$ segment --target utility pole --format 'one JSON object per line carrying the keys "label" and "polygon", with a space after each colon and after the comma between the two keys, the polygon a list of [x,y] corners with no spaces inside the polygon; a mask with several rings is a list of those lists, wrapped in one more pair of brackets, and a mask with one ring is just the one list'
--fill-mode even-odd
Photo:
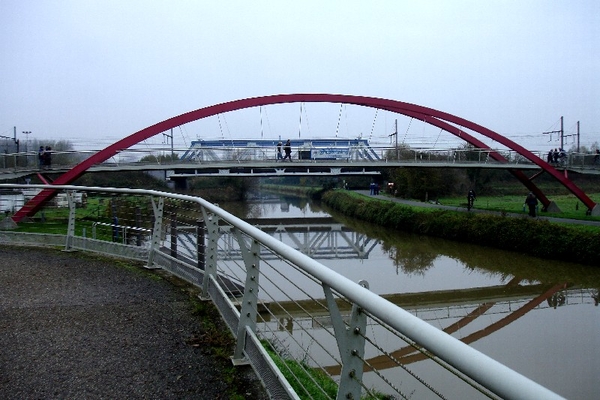
{"label": "utility pole", "polygon": [[395,145],[397,158],[395,159],[399,160],[399,156],[398,139],[398,135],[397,122],[397,118],[395,121],[395,130],[393,134],[388,135],[388,137],[395,136]]}
{"label": "utility pole", "polygon": [[579,154],[580,150],[580,121],[577,121],[577,151]]}
{"label": "utility pole", "polygon": [[560,130],[548,131],[542,133],[544,134],[548,134],[559,133],[560,135],[560,148],[562,149],[564,146],[564,135],[563,120],[563,116],[561,116],[560,121]]}
{"label": "utility pole", "polygon": [[170,133],[170,135],[166,133],[163,132],[163,134],[167,139],[167,145],[168,143],[168,139],[170,139],[171,143],[171,162],[175,161],[174,160],[174,156],[173,139],[173,128],[171,128]]}
{"label": "utility pole", "polygon": [[17,139],[16,132],[16,125],[14,128],[14,139],[13,137],[14,142],[16,145],[16,153],[19,153],[19,140]]}
{"label": "utility pole", "polygon": [[580,143],[579,137],[579,133],[580,123],[578,120],[577,125],[577,133],[573,134],[565,135],[563,135],[563,137],[567,137],[576,136],[577,138],[577,151],[579,154],[579,141]]}

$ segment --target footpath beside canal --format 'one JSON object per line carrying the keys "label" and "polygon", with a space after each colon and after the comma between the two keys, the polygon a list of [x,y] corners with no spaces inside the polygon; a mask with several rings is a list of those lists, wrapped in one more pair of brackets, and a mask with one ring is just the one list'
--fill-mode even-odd
{"label": "footpath beside canal", "polygon": [[[428,208],[434,208],[454,211],[487,214],[493,215],[526,218],[530,218],[526,212],[522,213],[505,213],[497,211],[492,211],[483,209],[473,208],[468,211],[466,207],[448,206],[432,202],[422,202],[413,200],[409,200],[385,195],[371,195],[368,190],[358,190],[356,193],[381,200],[385,200],[412,206]],[[600,221],[579,220],[575,219],[559,218],[548,216],[541,214],[534,218],[541,220],[546,220],[550,222],[556,222],[600,227]]]}
{"label": "footpath beside canal", "polygon": [[[0,399],[126,398],[131,399],[191,399],[268,398],[249,367],[232,367],[228,358],[214,354],[207,332],[203,327],[187,289],[155,274],[140,269],[124,266],[122,262],[75,253],[66,253],[50,249],[0,246]],[[217,312],[212,325],[221,323]]]}

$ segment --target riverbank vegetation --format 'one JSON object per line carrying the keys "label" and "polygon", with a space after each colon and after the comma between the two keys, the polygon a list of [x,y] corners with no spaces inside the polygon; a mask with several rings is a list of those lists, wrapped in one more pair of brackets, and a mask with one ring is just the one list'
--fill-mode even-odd
{"label": "riverbank vegetation", "polygon": [[389,228],[465,242],[519,252],[543,258],[568,261],[597,266],[599,254],[598,247],[600,243],[600,229],[596,228],[557,224],[526,217],[511,217],[503,215],[479,214],[429,208],[412,207],[386,200],[380,200],[344,190],[331,190],[322,194],[321,199],[328,206],[348,216]]}

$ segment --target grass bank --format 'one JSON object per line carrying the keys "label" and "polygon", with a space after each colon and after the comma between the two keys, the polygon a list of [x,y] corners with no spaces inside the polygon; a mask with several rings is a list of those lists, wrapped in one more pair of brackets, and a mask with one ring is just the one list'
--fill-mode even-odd
{"label": "grass bank", "polygon": [[[498,196],[478,196],[474,203],[475,208],[501,212],[517,213],[526,212],[523,208],[525,197],[524,195],[502,195]],[[590,220],[600,221],[600,217],[584,215],[586,208],[580,200],[573,194],[563,194],[561,195],[552,195],[551,199],[560,209],[561,213],[541,213],[541,215],[563,218]],[[466,207],[466,197],[454,198],[442,198],[438,199],[441,204],[451,206]],[[588,195],[595,203],[600,203],[600,193],[588,193]]]}
{"label": "grass bank", "polygon": [[322,201],[330,207],[348,216],[393,229],[438,237],[518,252],[548,259],[569,261],[598,267],[600,256],[600,230],[587,227],[561,225],[535,219],[460,212],[435,209],[422,209],[388,201],[370,198],[350,191],[332,190],[323,194]]}

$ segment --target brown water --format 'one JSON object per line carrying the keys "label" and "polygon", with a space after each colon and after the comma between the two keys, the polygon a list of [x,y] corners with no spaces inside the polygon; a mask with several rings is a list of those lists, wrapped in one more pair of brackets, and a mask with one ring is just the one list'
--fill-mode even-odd
{"label": "brown water", "polygon": [[[539,259],[519,254],[429,237],[417,236],[388,230],[331,213],[340,222],[370,239],[368,250],[365,258],[318,260],[355,282],[367,278],[372,292],[395,298],[401,306],[440,329],[453,331],[452,335],[468,343],[473,347],[546,387],[569,399],[594,399],[600,391],[600,328],[600,308],[598,304],[600,285],[600,270],[575,264]],[[265,200],[255,204],[246,204],[243,217],[277,218],[326,216],[331,214],[305,200],[282,198],[272,203]],[[411,369],[425,377],[432,374],[428,361],[411,362]],[[483,307],[485,311],[482,315],[457,329],[452,328],[470,313]],[[461,397],[461,392],[453,392],[450,383],[447,391],[442,391],[450,398]],[[428,398],[429,394],[415,393],[413,398]]]}

